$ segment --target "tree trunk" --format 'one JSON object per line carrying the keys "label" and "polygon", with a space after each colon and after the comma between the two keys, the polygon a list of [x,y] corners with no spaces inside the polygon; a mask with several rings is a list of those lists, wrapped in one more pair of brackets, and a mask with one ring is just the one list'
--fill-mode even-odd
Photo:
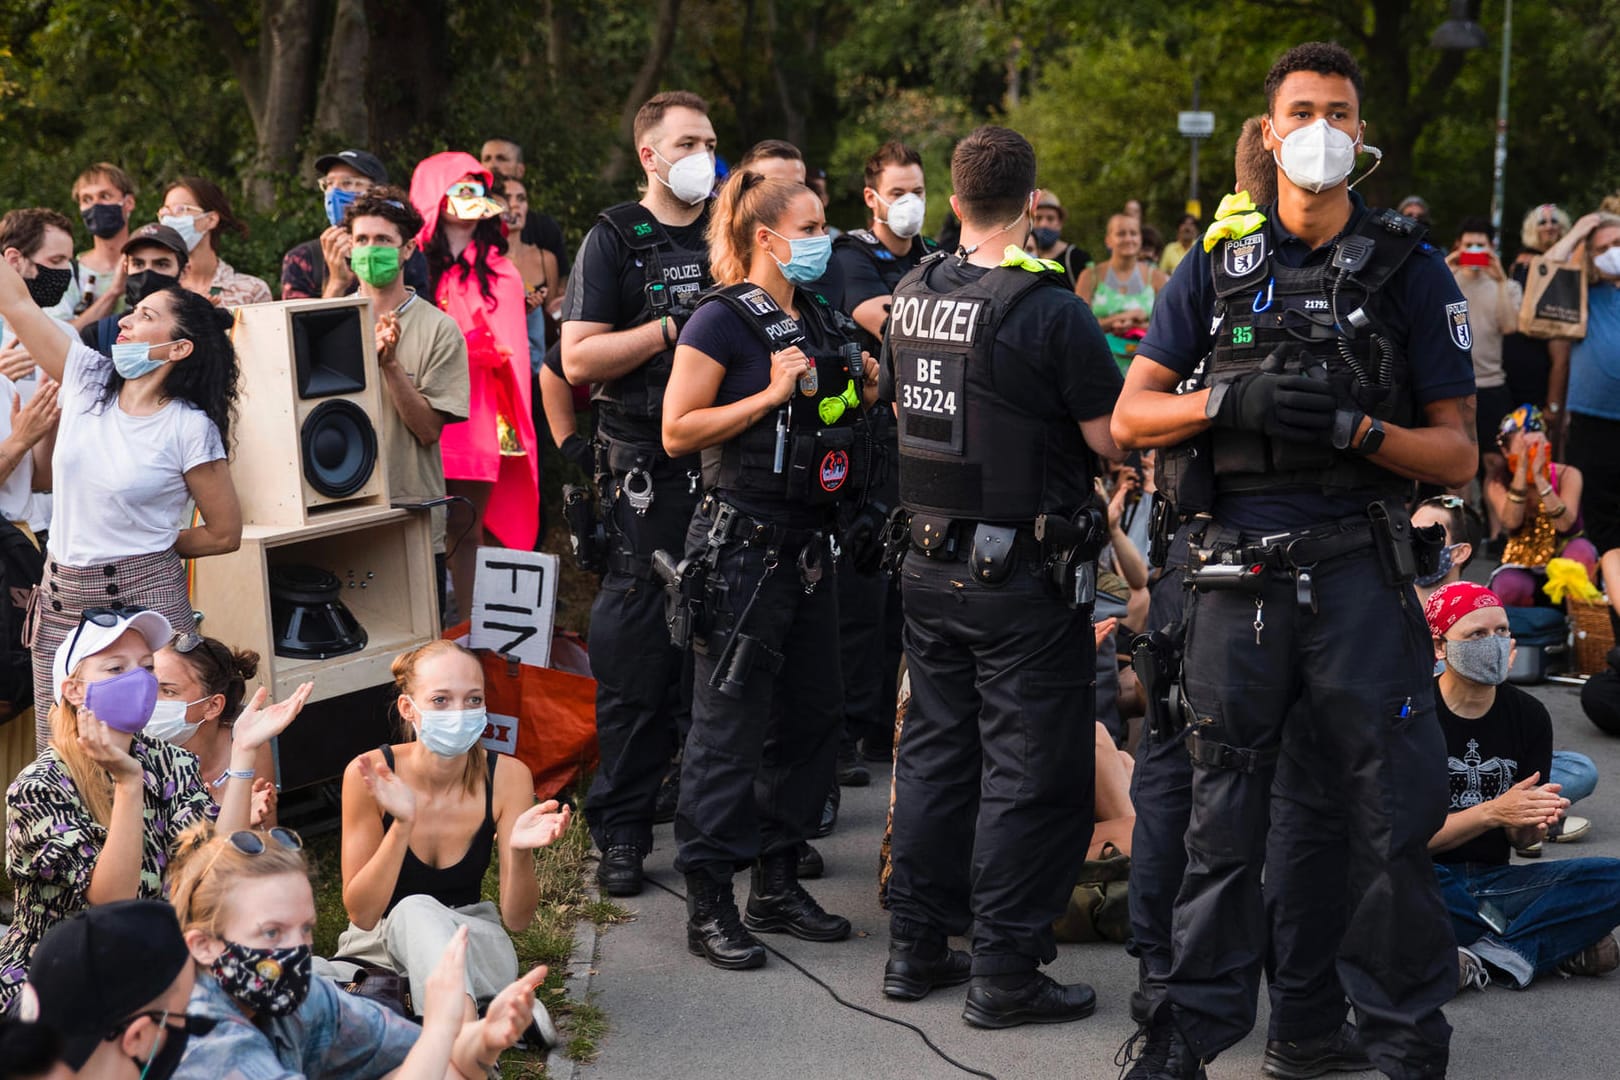
{"label": "tree trunk", "polygon": [[681,0],[658,0],[651,46],[628,91],[619,121],[620,138],[601,174],[604,181],[611,184],[621,179],[627,167],[629,156],[627,148],[633,139],[633,120],[641,105],[654,93],[675,43]]}
{"label": "tree trunk", "polygon": [[[368,102],[372,152],[380,155],[418,142],[431,141],[434,149],[442,149],[444,108],[450,81],[446,0],[364,0],[365,14],[371,33],[365,96]],[[408,186],[409,176],[392,178]]]}
{"label": "tree trunk", "polygon": [[337,0],[322,78],[315,108],[314,131],[346,146],[366,147],[370,144],[366,88],[370,43],[370,33],[362,0]]}
{"label": "tree trunk", "polygon": [[256,210],[269,211],[275,202],[274,176],[293,172],[295,164],[295,151],[309,117],[311,76],[315,43],[313,31],[315,0],[265,0],[261,42],[264,78],[254,160],[245,181],[245,195]]}

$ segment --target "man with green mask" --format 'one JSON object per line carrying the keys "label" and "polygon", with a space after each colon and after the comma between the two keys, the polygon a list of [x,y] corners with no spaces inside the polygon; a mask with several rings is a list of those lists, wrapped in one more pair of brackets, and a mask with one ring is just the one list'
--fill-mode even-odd
{"label": "man with green mask", "polygon": [[[343,225],[350,237],[349,263],[358,281],[358,294],[372,301],[379,373],[392,408],[382,416],[391,496],[397,503],[441,499],[446,491],[442,459],[437,445],[444,425],[467,419],[469,389],[466,341],[456,323],[406,284],[400,269],[416,251],[415,237],[424,224],[404,190],[380,185],[359,196],[350,209]],[[441,506],[432,510],[440,611],[444,611],[445,511]]]}

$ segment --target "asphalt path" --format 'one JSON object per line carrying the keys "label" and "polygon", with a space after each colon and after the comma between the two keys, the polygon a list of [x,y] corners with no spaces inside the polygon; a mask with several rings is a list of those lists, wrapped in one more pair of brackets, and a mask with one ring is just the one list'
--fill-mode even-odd
{"label": "asphalt path", "polygon": [[[827,990],[777,957],[753,972],[721,972],[686,951],[684,902],[650,884],[644,894],[623,902],[636,918],[608,929],[599,937],[592,991],[610,1023],[597,1061],[580,1072],[588,1080],[645,1080],[715,1076],[820,1080],[873,1077],[930,1080],[971,1076],[937,1056],[916,1033],[841,1005]],[[1061,981],[1085,980],[1097,989],[1096,1015],[1076,1023],[986,1031],[969,1028],[960,1017],[965,987],[943,990],[918,1003],[890,1002],[879,991],[887,944],[886,919],[876,900],[876,869],[888,788],[881,777],[871,787],[846,790],[836,833],[817,843],[827,862],[827,877],[806,884],[827,909],[850,917],[856,934],[845,943],[811,944],[777,934],[763,938],[851,1004],[915,1025],[960,1064],[1002,1080],[1061,1077],[1087,1080],[1118,1077],[1114,1056],[1133,1029],[1127,1006],[1137,967],[1119,945],[1064,945],[1048,972]],[[1477,1078],[1542,1076],[1573,1080],[1619,1076],[1614,1047],[1619,973],[1600,979],[1546,978],[1524,992],[1494,987],[1456,999],[1445,1011],[1454,1028],[1451,1076]],[[1620,855],[1620,741],[1603,735],[1582,716],[1575,688],[1550,684],[1529,689],[1552,711],[1556,748],[1584,751],[1598,763],[1601,778],[1595,793],[1572,811],[1593,820],[1593,830],[1583,842],[1547,846],[1545,858]],[[1262,989],[1256,1032],[1209,1068],[1211,1078],[1259,1077],[1267,1012]],[[647,867],[651,880],[679,891],[682,879],[672,870],[673,842],[668,825],[659,827]],[[746,874],[735,883],[739,905],[747,898]]]}

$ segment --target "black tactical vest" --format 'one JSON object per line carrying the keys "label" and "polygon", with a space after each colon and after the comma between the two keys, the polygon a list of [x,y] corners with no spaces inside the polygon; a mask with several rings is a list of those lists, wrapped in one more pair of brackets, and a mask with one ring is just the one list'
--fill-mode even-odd
{"label": "black tactical vest", "polygon": [[[1211,269],[1216,297],[1214,342],[1207,381],[1212,386],[1258,370],[1326,376],[1345,400],[1352,398],[1365,413],[1407,428],[1416,422],[1409,359],[1385,325],[1397,313],[1383,286],[1424,240],[1425,227],[1389,210],[1367,212],[1357,227],[1334,242],[1328,259],[1303,268],[1286,267],[1274,258],[1267,230],[1220,242],[1212,252]],[[1222,493],[1298,490],[1393,492],[1405,490],[1408,482],[1358,455],[1323,445],[1273,440],[1260,433],[1220,427],[1210,430],[1216,488]]]}
{"label": "black tactical vest", "polygon": [[796,345],[813,360],[813,371],[802,379],[784,411],[777,409],[730,441],[702,452],[705,487],[809,505],[826,505],[860,497],[865,489],[871,446],[859,395],[863,374],[849,319],[831,307],[824,298],[805,289],[796,289],[797,320],[780,308],[766,290],[747,281],[707,293],[699,303],[722,302],[740,317],[772,353]]}
{"label": "black tactical vest", "polygon": [[1039,513],[1075,509],[1050,504],[1047,478],[1058,471],[1085,469],[1090,455],[1077,424],[1072,418],[1039,419],[999,395],[994,374],[996,330],[1021,299],[1040,287],[1068,288],[1061,272],[995,267],[974,282],[944,293],[933,285],[942,255],[929,258],[903,278],[894,296],[886,346],[898,409],[901,502],[909,511],[1010,524],[1030,523]]}
{"label": "black tactical vest", "polygon": [[[688,249],[677,246],[662,224],[640,203],[630,201],[603,210],[599,218],[616,231],[644,276],[644,306],[631,318],[613,328],[617,331],[632,328],[667,315],[690,316],[701,292],[711,284],[707,248]],[[673,346],[658,353],[641,366],[623,376],[595,385],[591,399],[628,419],[654,421],[654,438],[673,359]]]}
{"label": "black tactical vest", "polygon": [[[887,290],[892,294],[909,269],[901,258],[894,255],[872,231],[865,229],[846,230],[834,240],[834,247],[851,247],[857,250],[870,261]],[[858,339],[866,349],[876,355],[881,346],[881,340],[861,328]],[[917,237],[922,245],[925,257],[938,249],[938,244],[932,240],[924,237]]]}

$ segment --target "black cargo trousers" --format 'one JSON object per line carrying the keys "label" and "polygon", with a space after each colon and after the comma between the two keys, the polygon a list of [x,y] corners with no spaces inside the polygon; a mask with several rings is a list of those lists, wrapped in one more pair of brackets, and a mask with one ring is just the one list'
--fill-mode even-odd
{"label": "black cargo trousers", "polygon": [[[1451,1030],[1440,1009],[1457,987],[1455,943],[1426,844],[1444,821],[1448,803],[1444,743],[1433,706],[1432,657],[1427,628],[1411,585],[1387,585],[1376,551],[1367,546],[1312,567],[1316,611],[1300,604],[1292,574],[1269,570],[1257,595],[1236,591],[1194,592],[1186,651],[1185,688],[1193,714],[1191,812],[1186,838],[1187,867],[1172,918],[1173,961],[1166,986],[1176,1022],[1194,1050],[1206,1061],[1243,1038],[1252,1027],[1268,928],[1261,890],[1274,762],[1293,725],[1307,725],[1321,753],[1313,758],[1345,810],[1346,925],[1336,961],[1340,983],[1356,1009],[1362,1040],[1376,1067],[1393,1078],[1444,1075]],[[1204,548],[1252,541],[1216,523],[1203,534]]]}

